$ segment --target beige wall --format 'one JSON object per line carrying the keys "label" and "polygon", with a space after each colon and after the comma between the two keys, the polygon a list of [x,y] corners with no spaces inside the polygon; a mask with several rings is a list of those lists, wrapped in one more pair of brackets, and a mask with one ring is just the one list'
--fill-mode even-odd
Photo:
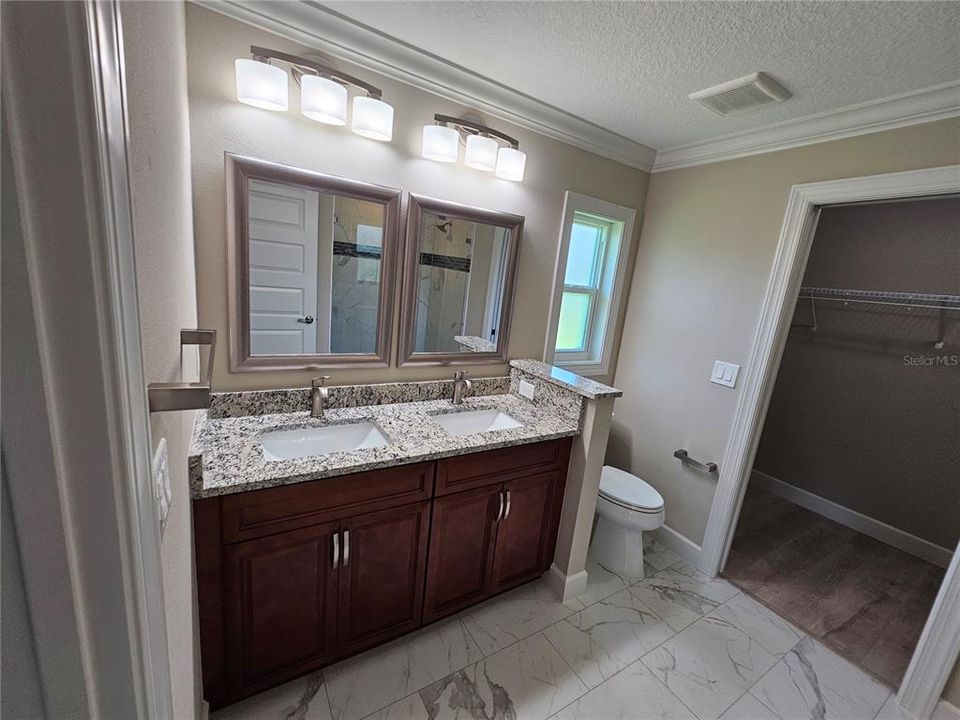
{"label": "beige wall", "polygon": [[[225,226],[223,152],[238,153],[431,196],[526,216],[509,351],[509,357],[542,357],[564,193],[571,190],[630,207],[642,209],[648,174],[487,117],[488,122],[517,137],[528,156],[525,182],[510,183],[456,164],[435,163],[420,158],[420,129],[437,113],[463,115],[466,109],[441,98],[368,71],[337,63],[341,67],[382,87],[385,99],[395,107],[394,141],[388,144],[363,139],[346,130],[318,124],[300,115],[298,90],[291,84],[290,112],[272,113],[240,104],[235,100],[234,59],[248,56],[251,43],[288,51],[304,52],[298,44],[190,4],[186,11],[194,210],[197,251],[197,279],[200,325],[226,332]],[[219,353],[214,382],[218,390],[307,385],[309,372],[228,374],[225,349]],[[448,371],[440,368],[333,370],[334,384],[447,376]],[[502,366],[475,367],[476,375],[502,374]]]}
{"label": "beige wall", "polygon": [[[129,153],[144,369],[148,383],[181,380],[179,329],[197,326],[193,235],[192,228],[183,4],[168,2],[122,3],[130,128]],[[154,449],[163,437],[168,442],[172,500],[161,548],[161,556],[175,719],[194,718],[201,698],[192,542],[192,530],[186,460],[194,412],[170,412],[151,414],[151,433]]]}
{"label": "beige wall", "polygon": [[719,461],[726,445],[739,391],[708,383],[708,377],[715,358],[744,365],[749,354],[790,188],[794,184],[960,163],[960,121],[955,119],[756,156],[655,174],[650,182],[615,383],[625,394],[616,407],[608,460],[645,478],[664,495],[668,525],[693,541],[701,544],[715,488],[715,479],[683,468],[671,455],[676,448],[686,447],[694,458]]}

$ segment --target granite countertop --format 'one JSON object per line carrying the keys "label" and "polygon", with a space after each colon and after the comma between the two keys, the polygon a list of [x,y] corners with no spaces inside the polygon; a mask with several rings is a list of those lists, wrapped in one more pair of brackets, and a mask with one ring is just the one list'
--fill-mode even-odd
{"label": "granite countertop", "polygon": [[535,360],[529,359],[519,359],[510,361],[510,366],[526,373],[545,380],[589,399],[617,398],[623,395],[622,391],[574,373],[559,367]]}
{"label": "granite countertop", "polygon": [[[439,400],[329,409],[322,420],[312,418],[305,412],[253,415],[210,419],[205,412],[197,415],[189,458],[191,494],[196,499],[265,488],[397,465],[575,435],[580,432],[581,402],[568,392],[571,402],[547,392],[535,403],[512,393],[467,398],[461,406],[455,406],[448,400]],[[351,423],[362,421],[374,422],[391,441],[382,447],[278,461],[265,461],[259,435],[268,431]],[[449,434],[429,415],[494,408],[507,413],[524,424],[519,428],[457,436]]]}

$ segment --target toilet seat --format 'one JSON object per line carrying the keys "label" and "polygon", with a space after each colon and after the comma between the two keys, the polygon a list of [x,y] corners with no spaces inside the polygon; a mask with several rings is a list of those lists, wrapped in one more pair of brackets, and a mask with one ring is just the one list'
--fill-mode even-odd
{"label": "toilet seat", "polygon": [[659,492],[640,478],[617,468],[605,465],[602,470],[599,491],[599,496],[615,505],[634,512],[654,514],[662,513],[664,508],[664,501]]}

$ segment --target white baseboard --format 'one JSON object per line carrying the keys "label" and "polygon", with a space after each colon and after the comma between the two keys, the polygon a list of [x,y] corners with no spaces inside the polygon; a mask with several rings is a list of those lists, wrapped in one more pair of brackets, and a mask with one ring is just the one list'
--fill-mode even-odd
{"label": "white baseboard", "polygon": [[947,568],[953,555],[953,551],[916,536],[829,500],[789,484],[760,471],[753,470],[751,474],[751,483],[798,505],[889,545],[943,568]]}
{"label": "white baseboard", "polygon": [[210,709],[209,702],[205,700],[201,700],[198,715],[199,720],[209,720],[210,714]]}
{"label": "white baseboard", "polygon": [[680,556],[685,562],[694,567],[698,567],[700,561],[702,550],[701,546],[695,543],[669,526],[665,524],[651,533],[656,540],[665,547]]}
{"label": "white baseboard", "polygon": [[930,720],[960,720],[960,709],[945,699],[941,699],[938,704]]}
{"label": "white baseboard", "polygon": [[585,570],[569,576],[564,573],[553,563],[545,579],[548,585],[555,593],[560,598],[561,602],[565,602],[585,592],[587,588],[588,575]]}

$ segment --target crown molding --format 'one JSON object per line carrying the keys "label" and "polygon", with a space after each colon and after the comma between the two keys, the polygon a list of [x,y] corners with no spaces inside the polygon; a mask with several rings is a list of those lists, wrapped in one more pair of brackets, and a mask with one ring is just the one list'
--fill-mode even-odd
{"label": "crown molding", "polygon": [[775,124],[661,150],[657,154],[653,169],[653,173],[711,163],[908,126],[960,116],[960,82],[950,82],[916,91]]}
{"label": "crown molding", "polygon": [[656,155],[655,150],[553,106],[499,84],[357,22],[309,0],[290,2],[273,2],[269,0],[191,0],[197,5],[273,32],[342,60],[485,113],[542,135],[641,170],[650,172]]}

